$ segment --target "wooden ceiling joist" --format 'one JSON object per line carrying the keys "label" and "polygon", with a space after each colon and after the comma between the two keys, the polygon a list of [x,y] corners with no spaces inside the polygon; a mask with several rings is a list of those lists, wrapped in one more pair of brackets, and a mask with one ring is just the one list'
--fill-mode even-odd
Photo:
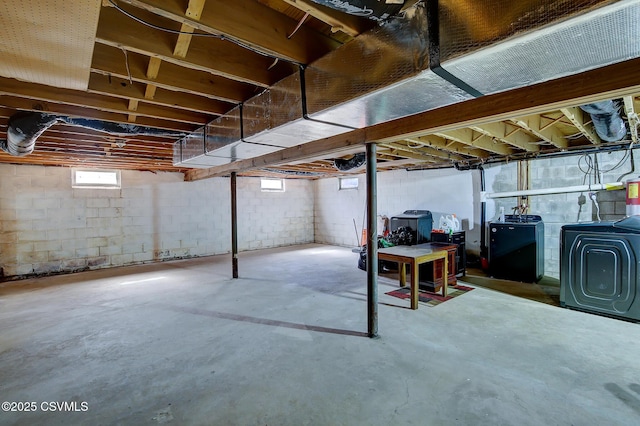
{"label": "wooden ceiling joist", "polygon": [[495,122],[482,125],[472,126],[469,128],[471,129],[509,145],[519,148],[528,152],[540,152],[540,147],[536,143],[540,140],[525,132],[520,127],[512,125],[506,122]]}
{"label": "wooden ceiling joist", "polygon": [[570,107],[566,108],[561,108],[562,113],[570,120],[573,124],[589,141],[595,145],[600,145],[602,141],[595,131],[592,125],[590,117],[583,111],[578,107]]}
{"label": "wooden ceiling joist", "polygon": [[[114,113],[96,109],[87,109],[80,106],[76,106],[51,102],[12,97],[4,95],[0,95],[1,104],[23,111],[45,112],[50,114],[73,117],[76,117],[122,123],[128,123],[127,114]],[[177,121],[173,121],[144,117],[139,117],[137,121],[138,125],[177,131],[188,132],[195,130],[198,126],[196,125]]]}
{"label": "wooden ceiling joist", "polygon": [[127,80],[115,77],[110,77],[94,73],[90,75],[88,92],[103,95],[172,108],[176,108],[201,114],[212,115],[221,115],[225,113],[235,105],[232,104],[186,93],[172,92],[164,89],[154,90],[153,96],[149,97],[147,91],[148,85],[144,85],[136,82],[132,84]]}
{"label": "wooden ceiling joist", "polygon": [[565,135],[560,130],[553,126],[553,122],[548,119],[546,124],[543,116],[538,114],[534,114],[532,115],[515,118],[511,121],[542,140],[558,148],[568,148],[568,141]]}
{"label": "wooden ceiling joist", "polygon": [[[287,38],[296,26],[297,22],[255,1],[247,0],[235,0],[231,2],[224,0],[208,0],[205,4],[199,19],[194,19],[188,16],[180,8],[177,2],[168,2],[160,0],[123,0],[121,1],[179,23],[188,25],[204,32],[212,34],[224,34],[227,38],[239,41],[242,45],[247,45],[261,52],[277,58],[296,63],[307,64],[336,48],[338,44],[329,38],[305,27],[300,28],[296,33],[295,37]],[[247,20],[251,21],[254,25],[246,25]]]}
{"label": "wooden ceiling joist", "polygon": [[[170,63],[163,63],[159,58],[146,56],[129,52],[128,57],[129,68],[125,64],[123,54],[120,49],[97,43],[94,49],[94,55],[91,67],[92,72],[128,80],[129,76],[136,82],[152,85],[171,91],[188,93],[228,102],[237,103],[244,101],[255,93],[255,86],[214,75],[208,72],[195,70]],[[151,98],[154,96],[148,96],[145,92],[145,97]],[[151,73],[155,69],[155,74]]]}
{"label": "wooden ceiling joist", "polygon": [[[107,112],[129,114],[128,101],[107,96],[85,93],[68,89],[61,89],[43,85],[30,83],[23,83],[13,79],[9,79],[0,77],[0,94],[46,102],[89,108]],[[137,115],[152,118],[175,121],[193,124],[203,124],[209,121],[210,116],[194,112],[189,112],[173,108],[141,103],[136,111]]]}
{"label": "wooden ceiling joist", "polygon": [[[92,23],[92,50],[87,48],[84,68],[75,70],[86,76],[72,91],[62,79],[49,86],[29,83],[31,76],[57,73],[52,67],[19,70],[25,78],[0,78],[0,138],[5,137],[10,119],[20,111],[43,111],[51,114],[138,125],[189,133],[268,89],[278,81],[297,72],[300,64],[309,64],[360,36],[367,39],[367,49],[383,58],[399,46],[393,38],[377,38],[364,33],[378,25],[367,18],[342,13],[309,0],[102,0],[97,23]],[[623,118],[631,124],[640,108],[638,59],[624,62],[526,88],[475,99],[286,149],[279,152],[206,170],[187,171],[186,179],[195,179],[235,172],[259,176],[268,169],[283,176],[331,176],[343,174],[333,166],[334,159],[363,152],[366,143],[379,142],[379,169],[446,167],[534,157],[556,152],[609,147],[624,148],[638,137],[630,132],[619,142],[599,141],[588,116],[575,106],[598,100],[625,98]],[[13,161],[23,164],[87,164],[142,169],[148,156],[162,160],[148,159],[149,169],[185,172],[183,167],[173,165],[173,146],[177,139],[139,135],[121,138],[58,123],[39,137],[34,154]],[[55,50],[69,52],[59,40],[68,40],[76,22],[61,23],[56,12],[51,9],[49,20],[8,29],[15,40],[37,31]],[[394,65],[382,59],[362,69],[362,87],[384,89],[379,84],[395,72]],[[402,13],[411,16],[410,8],[418,0],[405,0]],[[14,54],[26,59],[29,53],[20,48]],[[13,162],[5,154],[0,162]],[[52,6],[42,1],[43,10]],[[9,1],[19,7],[18,0]]]}
{"label": "wooden ceiling joist", "polygon": [[[170,63],[195,70],[207,72],[234,80],[264,87],[268,87],[291,73],[293,69],[289,66],[277,66],[274,71],[269,69],[273,59],[248,50],[228,41],[211,37],[204,39],[200,37],[194,37],[190,44],[188,52],[184,58],[174,56],[173,52],[176,36],[147,26],[131,20],[120,20],[120,13],[112,8],[103,8],[96,36],[96,41],[103,44],[152,57],[156,57]],[[152,21],[150,17],[146,15],[145,19]],[[175,30],[180,30],[178,25]]]}

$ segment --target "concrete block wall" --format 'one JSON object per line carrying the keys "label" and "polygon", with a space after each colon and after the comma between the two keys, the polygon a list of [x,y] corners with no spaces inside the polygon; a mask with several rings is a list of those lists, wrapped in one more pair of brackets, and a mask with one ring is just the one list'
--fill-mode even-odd
{"label": "concrete block wall", "polygon": [[260,192],[260,178],[238,178],[237,186],[238,200],[238,238],[239,250],[248,250],[308,243],[314,242],[314,203],[313,182],[305,179],[285,179],[285,192]]}
{"label": "concrete block wall", "polygon": [[[608,153],[590,154],[590,158],[580,155],[530,160],[530,189],[562,188],[600,182],[610,183],[636,176],[638,173],[624,176],[631,168],[628,150]],[[585,191],[586,203],[580,207],[578,202],[579,192],[563,193],[533,196],[529,197],[529,213],[540,215],[543,219],[545,227],[545,275],[559,279],[560,261],[560,232],[563,225],[572,223],[598,220],[596,205],[590,199],[587,191]],[[485,178],[487,192],[513,191],[517,189],[517,163],[511,163],[485,167]],[[600,210],[600,219],[605,220],[622,219],[625,215],[625,190],[594,191]],[[487,221],[497,220],[501,206],[505,206],[505,213],[510,213],[512,207],[518,205],[518,198],[512,197],[487,201]],[[589,170],[588,163],[595,164],[596,156],[600,172],[597,180]]]}
{"label": "concrete block wall", "polygon": [[[472,246],[477,243],[477,237],[468,231],[474,229],[474,185],[473,172],[450,169],[441,170],[411,171],[402,170],[379,172],[377,176],[378,184],[378,215],[390,217],[408,210],[430,210],[434,215],[434,227],[438,227],[440,214],[455,214],[467,230],[467,240]],[[316,242],[353,247],[358,245],[363,227],[366,203],[366,187],[365,174],[357,175],[360,184],[357,190],[339,190],[338,178],[318,179],[315,184],[315,228]],[[377,227],[381,231],[381,223]]]}
{"label": "concrete block wall", "polygon": [[599,207],[599,211],[595,208],[595,204],[591,203],[593,207],[592,210],[592,220],[598,220],[598,212],[599,214],[600,220],[618,220],[624,218],[626,215],[626,191],[598,191],[596,198]]}
{"label": "concrete block wall", "polygon": [[[378,214],[391,216],[407,209],[421,209],[434,211],[434,227],[438,222],[439,213],[455,213],[465,226],[467,242],[467,253],[480,254],[480,171],[461,172],[454,169],[438,170],[378,172]],[[346,246],[357,246],[360,237],[354,229],[354,218],[359,234],[362,230],[366,196],[365,177],[362,173],[359,177],[359,189],[339,191],[337,178],[319,179],[315,184],[315,233],[317,242]],[[566,224],[597,219],[595,206],[586,193],[587,201],[581,208],[578,202],[579,193],[561,193],[529,197],[529,213],[542,216],[545,226],[545,275],[559,279],[560,260],[559,255],[559,240],[561,227]],[[592,174],[588,177],[581,169],[588,172],[584,156],[577,155],[530,160],[530,189],[557,188],[581,185],[595,180]],[[485,188],[488,193],[517,190],[517,161],[485,166]],[[631,170],[628,154],[624,152],[598,153],[597,160],[601,172],[597,181],[605,183],[616,181],[622,176],[624,180],[630,177],[637,177],[640,173],[623,176]],[[602,220],[623,218],[625,213],[625,190],[612,191],[595,191]],[[520,203],[518,197],[489,199],[486,204],[486,222],[498,219],[501,206],[507,214],[512,213],[512,208]]]}
{"label": "concrete block wall", "polygon": [[[196,182],[183,182],[183,174],[122,171],[122,189],[71,189],[71,169],[65,168],[0,164],[0,267],[5,277],[64,272],[111,267],[153,261],[226,253],[230,251],[230,186],[228,178],[217,178]],[[283,193],[261,193],[259,178],[238,178],[239,251],[313,241],[313,191],[311,182],[296,180],[287,181],[287,191]]]}

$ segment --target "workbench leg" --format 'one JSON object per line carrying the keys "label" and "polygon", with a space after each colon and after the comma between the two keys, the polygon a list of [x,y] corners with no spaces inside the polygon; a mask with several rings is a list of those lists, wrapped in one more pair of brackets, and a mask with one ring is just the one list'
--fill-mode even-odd
{"label": "workbench leg", "polygon": [[400,287],[405,287],[406,285],[406,267],[404,263],[398,263],[399,267],[399,271]]}
{"label": "workbench leg", "polygon": [[418,309],[418,300],[419,288],[418,290],[419,283],[418,270],[418,266],[417,262],[412,262],[411,265],[411,309]]}
{"label": "workbench leg", "polygon": [[448,269],[448,254],[447,252],[447,256],[444,257],[443,262],[444,260],[443,271],[443,297],[447,297],[448,287],[448,274],[449,276]]}

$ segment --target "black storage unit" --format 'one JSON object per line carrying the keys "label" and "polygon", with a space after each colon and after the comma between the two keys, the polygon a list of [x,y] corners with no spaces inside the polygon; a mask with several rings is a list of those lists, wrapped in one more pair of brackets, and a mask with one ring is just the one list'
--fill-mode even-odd
{"label": "black storage unit", "polygon": [[561,264],[560,273],[560,302],[561,306],[634,321],[640,321],[640,300],[638,293],[640,281],[638,263],[640,252],[640,216],[632,216],[616,221],[582,223],[563,226],[561,230],[560,253]]}
{"label": "black storage unit", "polygon": [[536,282],[541,279],[544,273],[544,225],[541,217],[536,215],[505,215],[505,222],[489,222],[490,239],[489,244],[489,274],[493,277],[525,282]]}
{"label": "black storage unit", "polygon": [[403,214],[397,215],[390,218],[390,231],[392,232],[401,227],[406,227],[410,228],[414,238],[413,237],[414,244],[422,244],[430,241],[430,235],[432,230],[433,222],[432,213],[427,210],[406,210]]}
{"label": "black storage unit", "polygon": [[456,276],[460,277],[466,275],[466,266],[465,231],[458,231],[451,234],[447,233],[435,232],[431,232],[431,242],[442,242],[459,245],[456,252]]}

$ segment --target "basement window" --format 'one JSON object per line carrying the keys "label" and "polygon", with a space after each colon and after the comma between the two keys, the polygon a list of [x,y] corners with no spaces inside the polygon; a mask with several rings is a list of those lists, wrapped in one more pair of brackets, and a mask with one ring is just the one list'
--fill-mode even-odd
{"label": "basement window", "polygon": [[119,170],[108,170],[86,169],[72,169],[72,188],[94,188],[117,189],[121,188],[121,174]]}
{"label": "basement window", "polygon": [[356,177],[347,177],[343,178],[339,178],[339,190],[356,189],[358,189],[359,183],[359,179]]}
{"label": "basement window", "polygon": [[284,183],[284,179],[268,178],[261,178],[261,191],[266,192],[284,192],[285,190]]}

